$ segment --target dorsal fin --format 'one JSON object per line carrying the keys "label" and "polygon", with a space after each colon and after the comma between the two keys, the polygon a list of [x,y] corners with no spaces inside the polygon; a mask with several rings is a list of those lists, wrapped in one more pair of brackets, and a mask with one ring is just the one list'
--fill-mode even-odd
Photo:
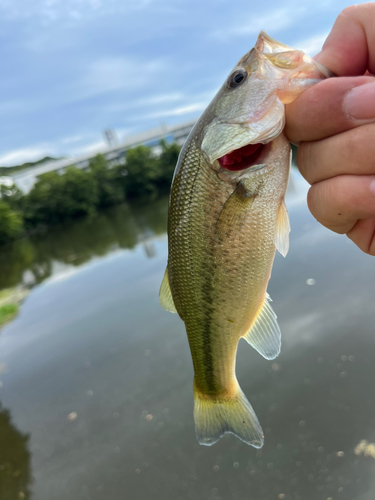
{"label": "dorsal fin", "polygon": [[281,346],[281,333],[277,321],[277,317],[272,308],[269,302],[271,299],[267,293],[264,302],[257,316],[255,321],[247,334],[243,338],[264,357],[270,360],[276,358],[280,352]]}
{"label": "dorsal fin", "polygon": [[290,227],[289,218],[285,202],[283,197],[280,205],[277,217],[275,237],[274,238],[274,243],[277,249],[284,258],[287,254],[289,249],[289,239]]}
{"label": "dorsal fin", "polygon": [[161,285],[159,293],[159,300],[161,305],[166,311],[174,313],[178,313],[177,312],[173,299],[170,287],[168,275],[168,265],[167,267]]}

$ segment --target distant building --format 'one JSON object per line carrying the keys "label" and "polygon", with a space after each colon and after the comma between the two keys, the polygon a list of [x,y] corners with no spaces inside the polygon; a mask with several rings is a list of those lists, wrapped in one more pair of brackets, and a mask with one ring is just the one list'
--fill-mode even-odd
{"label": "distant building", "polygon": [[169,142],[175,142],[181,145],[184,143],[196,121],[194,120],[182,124],[171,126],[163,125],[159,127],[133,136],[128,138],[122,143],[115,145],[94,153],[76,158],[59,160],[50,162],[14,173],[7,177],[14,184],[26,195],[33,187],[39,176],[48,172],[56,171],[61,174],[65,171],[67,167],[74,165],[78,168],[83,169],[88,168],[90,160],[100,153],[104,155],[108,161],[114,165],[123,162],[126,156],[126,151],[131,148],[141,145],[146,145],[150,147],[157,153],[159,149],[159,143],[162,138]]}

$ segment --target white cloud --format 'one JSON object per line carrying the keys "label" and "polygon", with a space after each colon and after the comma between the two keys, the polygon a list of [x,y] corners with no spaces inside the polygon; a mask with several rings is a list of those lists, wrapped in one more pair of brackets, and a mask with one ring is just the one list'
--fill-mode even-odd
{"label": "white cloud", "polygon": [[180,107],[171,109],[158,112],[151,113],[141,118],[158,118],[172,116],[181,116],[198,111],[202,111],[206,108],[208,103],[197,103],[193,104]]}
{"label": "white cloud", "polygon": [[31,161],[35,161],[52,154],[49,145],[38,145],[31,147],[18,149],[10,151],[0,156],[0,166],[10,166],[20,164]]}
{"label": "white cloud", "polygon": [[100,11],[99,15],[110,13],[119,13],[128,12],[146,9],[154,0],[139,0],[135,2],[123,2],[119,0],[112,0],[104,2],[100,0],[36,0],[32,1],[26,0],[0,0],[0,8],[3,18],[8,19],[23,19],[31,17],[39,17],[43,25],[47,25],[56,22],[72,19],[77,22],[96,14],[96,11]]}
{"label": "white cloud", "polygon": [[76,97],[85,98],[121,89],[140,89],[148,86],[151,79],[166,68],[166,63],[161,60],[143,61],[135,60],[131,60],[124,57],[110,57],[96,60],[87,67],[84,75],[75,83]]}
{"label": "white cloud", "polygon": [[76,136],[71,136],[64,138],[61,140],[61,144],[70,144],[82,141],[85,137],[84,135],[74,135]]}
{"label": "white cloud", "polygon": [[320,51],[328,35],[328,32],[323,34],[318,35],[302,40],[298,41],[294,43],[294,47],[301,50],[307,54],[312,56]]}
{"label": "white cloud", "polygon": [[291,26],[301,17],[305,14],[305,7],[299,7],[292,9],[288,6],[273,11],[269,13],[256,16],[251,16],[251,21],[247,24],[241,23],[240,25],[237,23],[233,26],[226,29],[215,30],[212,34],[213,37],[219,39],[224,40],[235,37],[248,37],[251,35],[257,35],[262,30],[266,30],[270,36],[274,36],[274,34]]}
{"label": "white cloud", "polygon": [[100,140],[75,149],[71,150],[72,155],[77,157],[82,155],[86,155],[97,153],[101,151],[102,151],[108,147],[106,142],[104,140]]}

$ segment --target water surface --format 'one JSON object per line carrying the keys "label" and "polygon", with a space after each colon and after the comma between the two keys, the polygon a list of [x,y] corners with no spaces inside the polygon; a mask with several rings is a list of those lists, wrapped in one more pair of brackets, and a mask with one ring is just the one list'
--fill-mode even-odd
{"label": "water surface", "polygon": [[286,260],[277,255],[269,289],[283,334],[282,354],[273,362],[266,361],[241,340],[238,354],[237,375],[265,430],[265,447],[257,451],[228,434],[213,447],[201,447],[195,439],[193,419],[192,366],[182,320],[160,309],[157,292],[165,269],[167,253],[166,223],[167,199],[143,208],[120,206],[89,220],[81,220],[0,250],[0,289],[22,283],[33,288],[16,320],[0,331],[0,499],[9,500],[24,498],[36,500],[144,500],[151,498],[163,500],[372,500],[375,496],[375,459],[353,453],[360,440],[375,442],[375,305],[374,259],[362,254],[349,240],[321,228],[306,209],[304,184],[295,176],[287,200],[292,225],[291,248]]}

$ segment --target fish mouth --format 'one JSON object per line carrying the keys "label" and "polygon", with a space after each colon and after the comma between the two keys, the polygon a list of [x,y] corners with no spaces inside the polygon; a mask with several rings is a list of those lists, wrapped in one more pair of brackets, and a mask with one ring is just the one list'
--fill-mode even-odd
{"label": "fish mouth", "polygon": [[249,168],[256,165],[259,165],[259,160],[262,154],[264,149],[267,145],[260,143],[256,144],[249,144],[238,149],[232,151],[220,158],[218,158],[218,162],[223,169],[231,171],[241,171]]}

